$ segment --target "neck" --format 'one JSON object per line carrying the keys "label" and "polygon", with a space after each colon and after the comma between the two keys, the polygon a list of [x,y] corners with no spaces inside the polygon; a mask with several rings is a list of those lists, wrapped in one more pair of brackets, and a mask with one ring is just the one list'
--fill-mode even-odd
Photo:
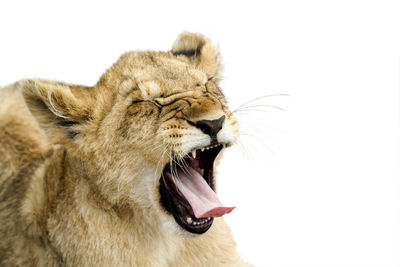
{"label": "neck", "polygon": [[[155,266],[161,266],[176,253],[182,244],[172,241],[177,239],[170,231],[163,231],[163,225],[154,213],[134,202],[126,202],[112,203],[103,192],[95,179],[103,179],[107,177],[96,177],[81,160],[66,152],[61,165],[64,172],[60,179],[58,194],[55,199],[54,205],[49,214],[47,229],[51,243],[57,251],[67,251],[73,248],[79,248],[79,252],[74,250],[73,254],[77,253],[78,257],[66,261],[79,266],[85,262],[107,262],[106,266],[115,266],[124,262],[128,265],[135,261],[139,267],[149,265],[148,261],[156,259],[163,260]],[[91,253],[82,253],[86,250]]]}
{"label": "neck", "polygon": [[[112,177],[107,172],[102,174],[92,170],[88,165],[78,158],[66,152],[64,163],[65,174],[66,196],[68,202],[73,202],[81,214],[82,218],[87,218],[85,223],[91,224],[94,217],[98,223],[103,219],[105,223],[110,222],[116,223],[116,221],[122,223],[128,227],[131,226],[130,231],[145,231],[139,227],[147,228],[146,232],[155,234],[159,238],[162,231],[163,223],[155,213],[153,208],[148,204],[145,206],[139,201],[132,197],[127,196],[123,193],[115,192],[119,189],[112,185],[115,180],[121,177]],[[136,234],[136,236],[142,236],[142,234]],[[108,181],[111,185],[106,184]]]}

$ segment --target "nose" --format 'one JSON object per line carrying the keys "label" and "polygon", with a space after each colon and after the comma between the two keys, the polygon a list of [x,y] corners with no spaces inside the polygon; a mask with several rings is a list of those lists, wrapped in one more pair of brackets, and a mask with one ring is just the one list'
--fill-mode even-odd
{"label": "nose", "polygon": [[225,118],[225,115],[224,115],[219,118],[215,120],[200,120],[193,123],[194,122],[190,122],[190,123],[198,128],[204,133],[210,136],[213,140],[216,139],[217,133],[222,129]]}

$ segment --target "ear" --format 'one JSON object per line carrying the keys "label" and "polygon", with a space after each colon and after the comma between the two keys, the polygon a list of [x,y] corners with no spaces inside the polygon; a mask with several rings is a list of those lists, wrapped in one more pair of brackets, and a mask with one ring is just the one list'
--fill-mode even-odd
{"label": "ear", "polygon": [[189,59],[194,64],[199,68],[205,71],[208,75],[210,77],[217,75],[220,67],[219,58],[219,53],[217,49],[211,44],[209,40],[205,38],[201,35],[192,33],[182,33],[173,44],[172,51],[173,55],[178,56],[183,56]]}
{"label": "ear", "polygon": [[68,84],[39,80],[26,80],[21,82],[22,93],[28,108],[36,119],[37,119],[40,125],[54,142],[62,142],[63,139],[72,139],[79,134],[78,128],[80,124],[89,119],[91,111],[92,101],[85,101],[85,99],[78,99],[73,93],[71,88],[74,87]]}

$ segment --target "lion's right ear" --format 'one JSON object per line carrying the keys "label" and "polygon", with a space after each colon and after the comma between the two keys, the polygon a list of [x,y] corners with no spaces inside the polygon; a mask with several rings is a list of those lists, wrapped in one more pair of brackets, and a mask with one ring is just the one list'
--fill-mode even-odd
{"label": "lion's right ear", "polygon": [[84,99],[78,99],[73,93],[70,85],[60,83],[41,80],[26,80],[21,82],[22,93],[28,108],[44,130],[54,141],[59,142],[66,138],[71,139],[79,134],[79,124],[89,119],[92,108],[91,106],[92,101],[84,101]]}

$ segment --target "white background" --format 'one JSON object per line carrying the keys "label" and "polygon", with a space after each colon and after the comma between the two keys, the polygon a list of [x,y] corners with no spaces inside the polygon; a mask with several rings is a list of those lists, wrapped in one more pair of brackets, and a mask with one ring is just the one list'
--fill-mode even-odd
{"label": "white background", "polygon": [[218,187],[220,197],[224,203],[237,205],[237,209],[225,217],[231,226],[241,254],[246,260],[260,266],[400,266],[399,175],[399,81],[400,19],[398,2],[380,1],[248,1],[125,1],[96,2],[72,1],[0,1],[0,86],[20,79],[37,77],[93,85],[101,74],[125,51],[143,49],[168,50],[178,34],[184,30],[203,33],[219,44],[225,65],[223,88],[233,109],[254,98],[272,94],[287,94],[291,96],[270,96],[252,104],[277,106],[287,111],[265,106],[250,107],[238,113],[242,126],[243,134],[237,147],[228,150],[220,165]]}

